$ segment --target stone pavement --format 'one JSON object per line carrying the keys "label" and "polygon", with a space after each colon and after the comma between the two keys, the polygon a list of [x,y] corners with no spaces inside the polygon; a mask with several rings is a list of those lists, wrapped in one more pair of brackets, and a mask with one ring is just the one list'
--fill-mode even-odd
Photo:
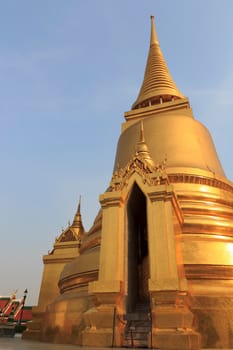
{"label": "stone pavement", "polygon": [[22,340],[20,336],[19,338],[17,335],[13,338],[0,337],[0,350],[72,350],[76,349],[77,350],[78,347],[74,345],[65,345],[55,344],[45,343],[30,341]]}
{"label": "stone pavement", "polygon": [[[97,350],[101,348],[83,348],[82,348],[75,345],[65,345],[57,344],[45,343],[22,340],[20,336],[19,338],[17,335],[13,338],[5,338],[1,337],[0,340],[0,350],[75,350],[73,349],[80,350]],[[102,348],[100,349],[103,350],[109,350],[109,348]],[[218,350],[216,349],[204,349],[207,350]],[[228,349],[220,349],[223,350],[230,350]],[[115,348],[119,350],[122,348]]]}

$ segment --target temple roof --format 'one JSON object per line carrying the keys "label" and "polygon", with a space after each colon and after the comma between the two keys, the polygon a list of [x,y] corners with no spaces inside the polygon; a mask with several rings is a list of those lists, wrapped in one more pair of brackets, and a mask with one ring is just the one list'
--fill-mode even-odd
{"label": "temple roof", "polygon": [[184,98],[184,97],[177,87],[171,76],[159,44],[158,38],[156,32],[154,21],[154,17],[151,15],[151,33],[150,46],[148,56],[147,63],[144,75],[144,79],[138,96],[132,107],[134,109],[168,101],[175,99]]}
{"label": "temple roof", "polygon": [[81,199],[80,197],[77,210],[74,216],[73,222],[70,226],[70,222],[68,223],[68,227],[64,230],[62,230],[62,232],[58,238],[56,239],[56,243],[76,241],[80,241],[79,240],[83,235],[85,230],[84,229],[81,216],[81,212],[80,208],[81,204]]}

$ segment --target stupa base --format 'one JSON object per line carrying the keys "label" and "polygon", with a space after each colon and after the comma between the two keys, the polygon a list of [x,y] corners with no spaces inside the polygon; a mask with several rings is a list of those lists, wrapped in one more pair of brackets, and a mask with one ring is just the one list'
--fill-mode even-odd
{"label": "stupa base", "polygon": [[185,330],[172,330],[168,329],[170,330],[153,330],[152,333],[152,348],[167,349],[191,350],[201,349],[201,341],[200,334],[191,330],[183,331]]}
{"label": "stupa base", "polygon": [[82,346],[87,347],[110,347],[112,346],[113,338],[113,333],[112,329],[109,329],[106,328],[102,329],[92,329],[86,330],[82,332]]}

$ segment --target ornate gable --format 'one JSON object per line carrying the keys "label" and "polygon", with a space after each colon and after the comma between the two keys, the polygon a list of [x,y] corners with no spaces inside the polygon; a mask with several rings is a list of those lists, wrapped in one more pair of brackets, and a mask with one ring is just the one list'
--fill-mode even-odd
{"label": "ornate gable", "polygon": [[168,184],[168,178],[166,172],[166,157],[161,163],[155,164],[150,154],[147,144],[145,140],[143,122],[142,120],[140,123],[140,137],[138,142],[136,146],[136,150],[134,155],[125,167],[117,169],[113,174],[110,185],[108,190],[109,192],[122,190],[128,183],[128,181],[135,172],[143,179],[143,182],[151,186],[167,182]]}
{"label": "ornate gable", "polygon": [[135,156],[132,158],[124,168],[117,169],[113,174],[108,191],[110,192],[122,190],[127,185],[129,180],[134,173],[136,173],[142,178],[144,183],[148,184],[150,186],[157,185],[163,183],[168,182],[168,177],[166,173],[166,159],[162,162],[158,164],[153,166],[148,163],[141,155],[136,152]]}
{"label": "ornate gable", "polygon": [[68,230],[63,231],[59,237],[57,241],[58,242],[56,243],[61,242],[78,241],[78,238],[74,232],[69,228],[66,229]]}

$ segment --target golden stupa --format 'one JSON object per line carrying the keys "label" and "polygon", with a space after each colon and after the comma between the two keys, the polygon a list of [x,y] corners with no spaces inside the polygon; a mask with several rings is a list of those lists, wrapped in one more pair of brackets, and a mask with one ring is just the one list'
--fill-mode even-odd
{"label": "golden stupa", "polygon": [[117,148],[112,178],[107,189],[99,198],[101,208],[89,232],[84,231],[80,211],[80,203],[73,223],[56,239],[53,250],[44,257],[44,268],[38,305],[33,311],[33,322],[24,334],[24,338],[45,341],[77,344],[81,346],[116,347],[124,346],[169,349],[233,348],[233,184],[225,176],[208,130],[194,118],[187,98],[179,91],[170,74],[158,42],[153,17],[151,17],[151,40],[144,78],[139,94],[130,111],[126,113]]}

